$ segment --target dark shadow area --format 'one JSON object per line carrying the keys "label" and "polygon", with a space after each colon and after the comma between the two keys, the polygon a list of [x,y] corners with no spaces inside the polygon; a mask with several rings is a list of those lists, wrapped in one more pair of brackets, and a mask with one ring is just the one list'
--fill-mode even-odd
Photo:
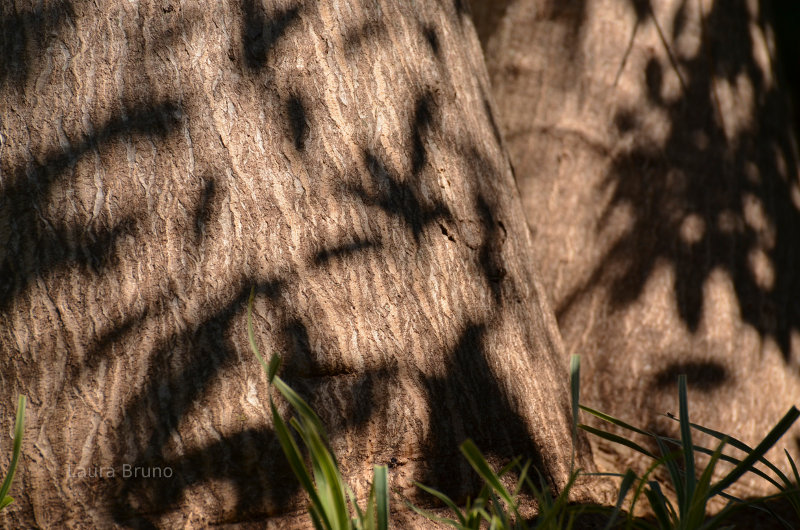
{"label": "dark shadow area", "polygon": [[[42,222],[38,227],[46,234],[35,237],[36,245],[27,246],[24,253],[14,253],[5,257],[0,268],[0,307],[0,312],[7,310],[13,299],[25,290],[37,277],[61,267],[86,270],[98,274],[117,261],[116,242],[122,237],[135,234],[136,220],[129,218],[119,220],[112,228],[84,229],[62,225],[50,226],[45,229]],[[27,239],[30,234],[26,231],[18,239]]]}
{"label": "dark shadow area", "polygon": [[381,249],[383,246],[381,242],[362,239],[357,239],[352,242],[326,248],[316,253],[312,260],[313,266],[324,266],[330,261],[334,259],[346,258],[361,251],[374,249],[377,250]]}
{"label": "dark shadow area", "polygon": [[731,376],[722,364],[709,361],[688,361],[684,362],[674,362],[661,369],[653,379],[653,386],[658,389],[677,393],[677,383],[679,375],[685,374],[687,378],[687,385],[693,390],[704,392],[714,391],[731,380]]}
{"label": "dark shadow area", "polygon": [[[244,430],[177,458],[143,458],[130,465],[128,478],[123,475],[124,470],[120,466],[106,493],[115,499],[113,514],[115,524],[130,528],[157,529],[158,514],[178,509],[185,491],[196,484],[217,480],[229,481],[234,487],[236,494],[236,506],[233,513],[227,514],[236,524],[248,519],[262,520],[267,517],[281,513],[301,488],[291,469],[271,428]],[[131,503],[135,499],[136,507]]]}
{"label": "dark shadow area", "polygon": [[422,29],[423,36],[428,44],[432,53],[436,58],[440,60],[442,59],[441,52],[441,47],[439,41],[438,35],[434,26],[432,25],[425,25]]}
{"label": "dark shadow area", "polygon": [[[613,245],[585,286],[607,283],[614,308],[621,308],[638,299],[657,264],[666,261],[675,267],[674,290],[681,318],[690,331],[697,331],[704,308],[703,287],[713,270],[724,270],[733,281],[742,318],[763,336],[774,339],[788,360],[791,332],[800,330],[800,260],[800,211],[796,203],[797,161],[786,117],[788,110],[784,94],[764,78],[749,25],[753,23],[768,24],[765,20],[751,21],[745,1],[717,3],[704,16],[702,48],[693,56],[679,56],[669,51],[669,61],[650,60],[642,74],[651,107],[660,109],[668,119],[669,133],[665,141],[648,140],[646,131],[639,130],[637,108],[620,109],[615,122],[621,134],[635,137],[634,147],[615,156],[604,185],[611,189],[613,199],[597,227],[601,231],[612,212],[620,207],[633,212],[633,227]],[[720,84],[735,86],[744,78],[752,87],[753,110],[751,122],[733,121],[736,116],[720,107]],[[679,97],[664,97],[665,69],[671,74],[678,65],[682,87]],[[689,27],[679,12],[670,36],[666,36],[673,42]],[[649,16],[649,2],[632,2],[638,17]],[[558,311],[562,315],[581,293],[576,291]]]}
{"label": "dark shadow area", "polygon": [[767,13],[774,29],[775,43],[782,68],[783,77],[785,81],[785,86],[793,104],[792,108],[795,131],[796,136],[800,133],[800,30],[800,2],[793,0],[768,0],[761,3],[763,7],[771,10]]}
{"label": "dark shadow area", "polygon": [[[469,468],[459,450],[459,445],[469,437],[488,458],[507,463],[521,455],[523,464],[528,458],[537,469],[545,471],[540,454],[533,442],[533,438],[525,427],[525,423],[505,396],[501,386],[494,378],[485,358],[483,342],[487,327],[483,324],[467,322],[453,351],[448,354],[446,377],[425,380],[431,413],[430,422],[431,436],[426,442],[429,465],[422,483],[457,500],[480,489],[479,477]],[[463,432],[454,432],[451,427],[453,418],[458,418],[463,426]],[[552,479],[545,476],[552,486]]]}
{"label": "dark shadow area", "polygon": [[216,178],[212,176],[207,176],[204,180],[204,184],[200,199],[194,213],[194,234],[197,241],[201,240],[206,232],[206,225],[212,218],[219,206],[216,201],[219,197],[219,192],[217,188]]}
{"label": "dark shadow area", "polygon": [[[156,528],[149,518],[177,509],[186,489],[196,483],[222,479],[232,482],[236,489],[237,502],[235,512],[229,515],[237,522],[256,514],[276,515],[286,512],[290,499],[298,492],[298,485],[271,429],[246,430],[179,457],[167,456],[165,451],[190,409],[203,400],[208,388],[221,373],[239,362],[229,333],[233,318],[245,312],[250,289],[244,286],[235,298],[199,325],[181,334],[166,338],[152,355],[152,372],[147,386],[128,404],[119,429],[125,432],[125,446],[118,448],[116,461],[140,469],[171,467],[174,477],[155,480],[150,476],[118,481],[109,491],[113,517],[117,523],[139,528]],[[361,373],[348,372],[326,353],[313,350],[307,325],[283,303],[280,295],[287,287],[287,281],[278,279],[256,283],[256,293],[267,298],[286,312],[286,321],[280,331],[282,362],[281,377],[316,409],[332,434],[362,426],[380,410],[386,410],[388,397],[380,382],[393,375],[393,369],[389,368]],[[342,416],[315,406],[316,398],[335,379],[337,395],[350,406]],[[143,320],[139,318],[128,321],[100,341],[106,345]],[[178,365],[175,357],[182,354],[188,357]],[[131,447],[138,447],[136,456],[130,457]]]}
{"label": "dark shadow area", "polygon": [[302,101],[297,95],[293,95],[288,100],[286,104],[286,110],[295,148],[299,151],[303,151],[305,147],[305,142],[309,132],[309,128],[306,111]]}
{"label": "dark shadow area", "polygon": [[483,109],[492,128],[493,135],[498,144],[499,145],[503,145],[503,137],[501,133],[493,112],[489,103],[489,97],[486,93],[482,87],[482,97]]}
{"label": "dark shadow area", "polygon": [[[546,18],[555,21],[559,21],[567,26],[567,30],[563,35],[562,43],[569,49],[576,51],[580,48],[576,45],[581,42],[583,29],[589,12],[588,7],[589,3],[588,0],[546,0],[543,11]],[[570,50],[569,60],[573,61],[577,60],[578,56]],[[631,0],[636,4],[640,0]]]}
{"label": "dark shadow area", "polygon": [[[116,461],[142,468],[165,466],[170,459],[164,455],[164,449],[175,434],[185,415],[201,399],[208,387],[223,369],[232,367],[238,360],[228,335],[233,318],[245,310],[250,291],[249,285],[242,288],[234,299],[192,329],[166,338],[151,356],[151,372],[148,384],[127,405],[118,429],[125,433],[126,444],[141,448],[132,459],[129,453],[132,447],[119,447]],[[137,513],[163,513],[173,507],[191,482],[177,483],[188,479],[180,478],[175,481],[126,480],[109,500],[115,521],[121,524]],[[260,483],[244,472],[238,480],[247,487],[237,493],[240,497],[264,499],[272,489],[272,497],[284,495],[275,484],[269,487],[269,479]],[[197,469],[191,464],[192,459],[200,458],[210,464],[213,454],[226,451],[233,457],[231,444],[220,442],[193,456],[186,456],[173,463],[178,470],[187,470],[190,478]],[[285,283],[281,278],[256,284],[257,294],[276,300]],[[241,463],[222,458],[214,465],[226,467],[204,477],[231,477],[233,472]],[[271,460],[266,458],[267,463],[282,462],[282,455],[278,449]],[[174,355],[188,355],[186,361],[176,366]],[[264,457],[254,447],[237,449]],[[149,507],[141,507],[142,499],[149,499]],[[142,433],[151,433],[147,441],[141,440]],[[286,488],[286,499],[291,493],[290,488]],[[143,489],[135,495],[133,489]]]}
{"label": "dark shadow area", "polygon": [[507,273],[502,254],[502,247],[506,238],[506,231],[502,222],[495,220],[491,209],[483,196],[479,194],[475,199],[477,211],[480,217],[483,230],[482,241],[479,252],[479,264],[482,273],[492,291],[496,304],[502,304],[502,282]]}
{"label": "dark shadow area", "polygon": [[119,343],[137,332],[147,319],[154,311],[148,309],[136,315],[128,316],[115,323],[107,332],[101,334],[98,339],[88,346],[86,355],[81,363],[70,363],[70,371],[67,386],[79,386],[80,379],[85,376],[91,378],[102,361],[110,355],[113,346]]}
{"label": "dark shadow area", "polygon": [[[481,240],[478,247],[466,244],[479,251],[477,267],[493,295],[497,308],[504,303],[504,289],[507,299],[518,299],[518,287],[507,274],[503,249],[507,236],[507,230],[501,218],[503,214],[503,207],[497,204],[496,192],[492,188],[492,184],[501,178],[501,170],[474,144],[468,143],[459,147],[459,154],[465,159],[467,170],[473,173],[472,182],[476,183],[477,191],[474,192],[473,200],[480,225]],[[490,116],[490,109],[486,109]]]}
{"label": "dark shadow area", "polygon": [[416,177],[427,163],[427,153],[424,142],[424,137],[432,126],[433,119],[432,112],[433,98],[431,93],[425,93],[416,99],[413,121],[411,129],[412,136],[411,140],[412,148],[411,158],[412,166],[412,172]]}
{"label": "dark shadow area", "polygon": [[416,242],[419,243],[422,232],[429,224],[439,220],[453,218],[445,203],[438,199],[426,200],[418,189],[422,171],[428,163],[428,156],[424,137],[434,129],[436,104],[433,94],[427,90],[415,97],[413,115],[408,133],[410,153],[410,177],[403,178],[400,172],[391,168],[382,161],[377,153],[370,149],[362,149],[363,162],[374,181],[378,193],[371,193],[359,185],[344,185],[344,191],[355,196],[367,204],[377,206],[389,215],[401,219],[411,230]]}
{"label": "dark shadow area", "polygon": [[363,150],[363,161],[372,177],[379,192],[375,194],[368,192],[359,185],[351,185],[345,186],[345,190],[369,205],[376,206],[391,216],[398,218],[410,229],[417,243],[419,243],[422,232],[430,224],[440,219],[451,219],[452,215],[446,205],[438,199],[429,204],[410,182],[403,180],[392,170],[382,163],[380,159],[369,150]]}
{"label": "dark shadow area", "polygon": [[[485,52],[489,38],[496,32],[499,25],[503,19],[509,7],[513,2],[512,0],[494,0],[490,1],[478,0],[471,0],[468,2],[464,0],[464,3],[469,3],[470,12],[482,46]],[[461,15],[465,9],[457,9]]]}
{"label": "dark shadow area", "polygon": [[0,242],[0,312],[6,310],[11,302],[36,279],[63,266],[87,266],[96,272],[102,271],[114,258],[114,244],[117,239],[135,231],[135,219],[125,219],[110,227],[93,228],[64,226],[56,220],[44,221],[40,213],[48,200],[52,186],[72,169],[80,158],[93,150],[100,150],[104,144],[125,136],[164,139],[177,125],[181,110],[176,103],[168,101],[136,107],[96,128],[96,134],[83,137],[72,143],[66,153],[60,148],[53,148],[36,162],[13,168],[7,173],[11,176],[0,199],[0,234],[7,234],[7,239]]}
{"label": "dark shadow area", "polygon": [[65,0],[53,2],[51,6],[30,10],[18,11],[9,3],[0,8],[0,89],[4,90],[10,86],[22,90],[27,82],[32,65],[41,60],[52,39],[54,39],[57,32],[69,19],[75,17],[72,2]]}
{"label": "dark shadow area", "polygon": [[[383,382],[395,374],[395,368],[390,366],[379,369],[358,372],[337,362],[337,358],[330,353],[312,348],[308,325],[300,318],[295,316],[289,318],[281,333],[283,344],[281,350],[286,357],[282,367],[281,376],[322,418],[328,432],[335,435],[351,429],[363,427],[373,417],[387,410],[389,393],[384,390]],[[338,396],[339,402],[347,405],[344,412],[324,410],[322,399],[332,394]]]}
{"label": "dark shadow area", "polygon": [[469,6],[467,0],[453,0],[453,5],[457,14],[460,16],[465,15],[470,15]]}
{"label": "dark shadow area", "polygon": [[373,46],[378,45],[388,38],[388,33],[386,25],[382,19],[376,20],[372,18],[358,27],[346,30],[344,37],[344,48],[346,57],[350,60],[358,60],[362,58],[362,46],[368,45]]}
{"label": "dark shadow area", "polygon": [[282,343],[282,354],[286,358],[283,366],[282,377],[288,381],[315,376],[321,371],[318,361],[319,353],[312,350],[307,326],[299,317],[290,317],[281,331]]}
{"label": "dark shadow area", "polygon": [[244,54],[244,66],[250,70],[256,70],[264,67],[268,56],[275,44],[283,35],[291,24],[299,19],[300,6],[296,6],[286,9],[280,10],[270,16],[266,11],[261,0],[242,0],[241,4],[244,17],[244,23],[241,38]]}

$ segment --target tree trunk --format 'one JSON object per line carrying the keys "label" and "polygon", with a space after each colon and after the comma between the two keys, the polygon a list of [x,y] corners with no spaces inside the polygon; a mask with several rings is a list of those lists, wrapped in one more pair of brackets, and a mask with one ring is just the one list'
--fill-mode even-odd
{"label": "tree trunk", "polygon": [[[677,411],[676,375],[688,375],[690,412],[693,420],[755,444],[800,396],[800,261],[800,193],[796,145],[775,65],[764,6],[754,2],[663,1],[475,2],[475,16],[484,47],[499,116],[534,237],[534,255],[558,319],[567,352],[584,354],[586,403],[659,432],[677,433],[676,423],[657,414]],[[598,442],[596,457],[617,472],[636,457]],[[797,456],[797,438],[788,435],[769,456],[785,465],[784,447]],[[756,478],[743,493],[761,493],[765,484]]]}
{"label": "tree trunk", "polygon": [[[457,448],[469,436],[497,463],[519,454],[531,457],[557,489],[566,482],[572,449],[567,377],[560,337],[535,275],[522,205],[492,118],[487,78],[477,37],[462,3],[364,2],[156,1],[142,2],[64,0],[2,4],[0,235],[0,332],[3,426],[7,430],[18,393],[30,396],[23,462],[4,523],[21,527],[194,526],[270,519],[284,525],[305,506],[267,419],[267,379],[247,346],[245,308],[250,286],[256,286],[255,327],[261,350],[284,356],[284,377],[320,411],[345,475],[363,496],[373,465],[399,460],[391,472],[392,485],[410,494],[415,479],[460,496],[476,484]],[[581,451],[579,464],[591,469],[591,459]],[[0,463],[9,462],[5,442]]]}

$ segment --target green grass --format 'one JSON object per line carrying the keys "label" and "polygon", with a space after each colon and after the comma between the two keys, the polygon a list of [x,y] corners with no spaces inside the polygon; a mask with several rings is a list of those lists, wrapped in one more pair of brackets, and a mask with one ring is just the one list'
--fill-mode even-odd
{"label": "green grass", "polygon": [[[259,352],[255,339],[252,323],[252,307],[255,290],[251,290],[248,305],[247,317],[248,335],[251,348],[267,374],[270,386],[275,388],[290,405],[295,414],[287,424],[279,413],[270,392],[269,401],[274,427],[283,451],[294,473],[309,497],[309,514],[316,530],[384,530],[388,528],[389,499],[387,470],[386,466],[374,466],[373,480],[365,511],[360,508],[352,491],[342,478],[336,459],[330,450],[325,430],[319,418],[306,402],[277,375],[280,364],[280,357],[276,355],[267,362]],[[311,464],[311,472],[306,466],[304,457],[295,435],[308,452]]]}
{"label": "green grass", "polygon": [[[538,484],[532,480],[530,461],[521,466],[517,458],[497,473],[492,470],[482,453],[469,438],[460,447],[462,453],[473,469],[485,481],[482,489],[474,500],[468,498],[463,509],[457,506],[455,502],[444,494],[417,482],[417,487],[430,494],[449,508],[456,518],[441,517],[407,502],[407,506],[424,517],[460,530],[475,530],[486,527],[501,530],[551,529],[556,530],[572,528],[574,522],[582,509],[568,505],[568,493],[579,472],[574,470],[567,485],[558,496],[553,496],[542,475],[538,474]],[[539,510],[538,518],[529,522],[519,514],[519,499],[522,492],[527,492],[536,500]],[[502,477],[513,470],[518,470],[518,478],[515,483],[515,487],[510,491],[503,485]]]}
{"label": "green grass", "polygon": [[[605,528],[697,530],[720,528],[731,524],[735,512],[747,506],[762,510],[788,528],[795,527],[767,508],[767,501],[782,498],[788,502],[800,523],[800,474],[794,460],[786,453],[792,472],[791,478],[765,458],[765,454],[788,430],[800,415],[793,406],[754,449],[733,437],[690,422],[686,377],[678,378],[679,418],[668,416],[679,423],[680,439],[661,436],[580,404],[580,361],[573,355],[570,366],[574,449],[578,429],[634,450],[652,461],[641,478],[630,469],[622,473],[602,473],[621,479],[616,504],[612,506],[573,506],[568,501],[570,490],[583,472],[574,468],[575,456],[573,448],[571,473],[566,486],[556,495],[537,469],[518,458],[498,471],[493,470],[477,446],[469,439],[460,445],[461,453],[484,483],[475,499],[468,498],[462,507],[443,493],[419,483],[416,487],[430,495],[450,511],[450,516],[438,515],[418,507],[406,500],[406,506],[430,520],[461,530],[491,529],[496,530],[569,529],[586,513],[600,514],[606,522]],[[294,415],[287,423],[279,414],[270,391],[269,403],[275,430],[288,463],[308,496],[310,517],[316,529],[335,530],[383,530],[389,527],[389,492],[386,466],[374,466],[371,489],[364,510],[360,507],[352,491],[343,479],[320,419],[307,403],[278,376],[280,357],[274,354],[268,363],[258,351],[252,325],[253,290],[251,291],[247,315],[248,334],[251,348],[268,375],[269,384],[287,401]],[[743,502],[725,491],[746,473],[754,473],[778,489],[779,494]],[[577,422],[582,411],[629,434],[630,438]],[[535,499],[538,517],[528,521],[519,513],[522,494]],[[693,430],[718,439],[717,447],[710,449],[693,443]],[[633,516],[635,506],[643,497],[653,517],[639,518]],[[709,511],[709,502],[718,496],[728,500],[723,509],[712,515]],[[633,440],[635,434],[651,438],[658,450],[653,452]],[[714,481],[714,472],[722,461],[734,466],[720,478]],[[747,455],[740,459],[723,452],[729,445]],[[711,457],[701,471],[696,460],[697,452]],[[669,482],[664,484],[652,478],[662,467]],[[757,468],[757,464],[765,466],[775,477]],[[508,478],[512,472],[516,475],[515,481]],[[503,485],[514,482],[511,490]],[[626,499],[632,491],[631,499],[626,506]]]}
{"label": "green grass", "polygon": [[[632,479],[639,482],[628,513],[633,514],[633,507],[643,492],[655,517],[655,524],[632,520],[629,514],[627,527],[689,530],[718,528],[730,522],[735,511],[747,506],[764,509],[789,528],[794,528],[761,505],[774,497],[784,497],[791,503],[799,519],[800,516],[797,487],[774,465],[764,457],[767,451],[785,434],[800,415],[800,411],[793,406],[754,449],[732,437],[690,422],[688,408],[686,375],[678,377],[679,418],[669,417],[679,423],[680,439],[661,436],[633,426],[619,419],[582,405],[581,409],[603,421],[633,433],[653,438],[659,451],[657,455],[625,437],[582,424],[578,427],[606,440],[632,449],[651,459],[653,463],[643,477]],[[780,490],[778,495],[746,502],[727,494],[726,490],[748,471],[762,477]],[[664,493],[660,483],[648,477],[660,466],[666,467],[669,485],[676,497],[672,500]],[[720,441],[714,450],[692,443],[692,429],[711,435]],[[729,502],[711,518],[708,513],[708,502],[718,495]],[[731,463],[735,466],[717,481],[713,480],[714,471],[721,460]],[[711,456],[702,473],[697,476],[695,452]],[[722,452],[728,443],[747,454],[742,460]],[[778,481],[756,468],[756,463],[763,463],[778,476]],[[797,470],[794,462],[787,453],[792,469]],[[632,473],[629,469],[625,476],[629,481]]]}
{"label": "green grass", "polygon": [[18,404],[15,423],[12,456],[9,468],[0,490],[0,511],[14,501],[12,497],[8,495],[15,473],[21,451],[21,447],[24,429],[24,420],[26,404],[26,396],[21,395],[18,400]]}

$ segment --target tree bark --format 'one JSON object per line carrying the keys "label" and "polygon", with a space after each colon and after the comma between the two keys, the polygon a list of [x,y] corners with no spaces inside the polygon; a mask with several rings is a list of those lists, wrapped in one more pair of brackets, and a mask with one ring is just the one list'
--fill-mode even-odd
{"label": "tree bark", "polygon": [[[492,118],[487,78],[478,41],[463,4],[382,0],[378,2],[95,1],[6,2],[2,7],[0,230],[0,403],[6,429],[18,393],[30,396],[22,465],[4,523],[21,527],[192,526],[252,521],[294,524],[304,504],[267,419],[267,379],[246,344],[245,305],[251,286],[256,286],[255,329],[262,352],[282,354],[285,378],[320,412],[345,475],[362,496],[373,465],[399,459],[390,482],[411,495],[413,479],[461,496],[476,484],[457,450],[468,436],[497,463],[519,454],[532,458],[557,490],[567,480],[572,449],[567,377],[559,332],[536,277],[522,205]],[[578,464],[591,469],[591,458],[581,447]],[[9,462],[5,442],[0,464]]]}
{"label": "tree bark", "polygon": [[[677,374],[688,374],[691,419],[755,444],[800,396],[800,294],[798,248],[800,229],[800,193],[796,144],[774,57],[764,2],[602,1],[537,2],[522,0],[507,2],[474,2],[476,25],[482,39],[501,126],[512,159],[534,239],[534,251],[545,288],[555,310],[567,352],[584,355],[584,400],[592,406],[659,432],[677,434],[677,423],[657,414],[677,413]],[[643,464],[631,453],[595,440],[598,465],[618,471],[628,464]],[[785,464],[784,447],[798,458],[797,429],[770,453],[771,460]],[[756,478],[743,484],[742,494],[762,493],[766,484]]]}

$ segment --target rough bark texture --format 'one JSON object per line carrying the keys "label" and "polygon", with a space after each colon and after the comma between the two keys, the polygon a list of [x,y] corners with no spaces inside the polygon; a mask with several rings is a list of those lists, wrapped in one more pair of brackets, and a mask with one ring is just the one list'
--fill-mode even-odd
{"label": "rough bark texture", "polygon": [[[787,107],[780,90],[764,5],[755,1],[523,1],[474,3],[476,26],[482,38],[500,122],[516,172],[534,239],[536,261],[557,317],[567,352],[584,355],[584,402],[659,432],[677,433],[675,422],[657,415],[677,411],[676,375],[688,374],[691,418],[755,444],[800,396],[800,259],[800,195],[797,154]],[[637,458],[600,443],[594,457],[619,471]],[[792,434],[770,455],[784,465],[783,446],[797,456],[797,438]],[[745,492],[759,493],[765,483],[754,480]]]}
{"label": "rough bark texture", "polygon": [[[0,184],[0,407],[7,430],[18,393],[29,395],[28,425],[14,505],[2,515],[5,524],[20,527],[106,527],[112,524],[169,527],[270,519],[276,525],[298,521],[280,518],[304,506],[267,419],[267,379],[247,347],[244,306],[251,286],[256,286],[255,327],[262,352],[283,354],[286,379],[313,403],[330,430],[334,449],[359,495],[364,493],[372,465],[398,458],[391,484],[410,493],[413,478],[458,495],[475,485],[457,446],[468,435],[497,462],[522,454],[533,458],[557,488],[565,483],[571,451],[567,379],[560,337],[535,275],[521,202],[492,117],[487,78],[477,37],[462,2],[144,1],[5,1],[0,9],[0,110],[2,149]],[[124,477],[125,465],[150,473],[171,468],[172,478]],[[9,462],[4,441],[0,464]]]}

